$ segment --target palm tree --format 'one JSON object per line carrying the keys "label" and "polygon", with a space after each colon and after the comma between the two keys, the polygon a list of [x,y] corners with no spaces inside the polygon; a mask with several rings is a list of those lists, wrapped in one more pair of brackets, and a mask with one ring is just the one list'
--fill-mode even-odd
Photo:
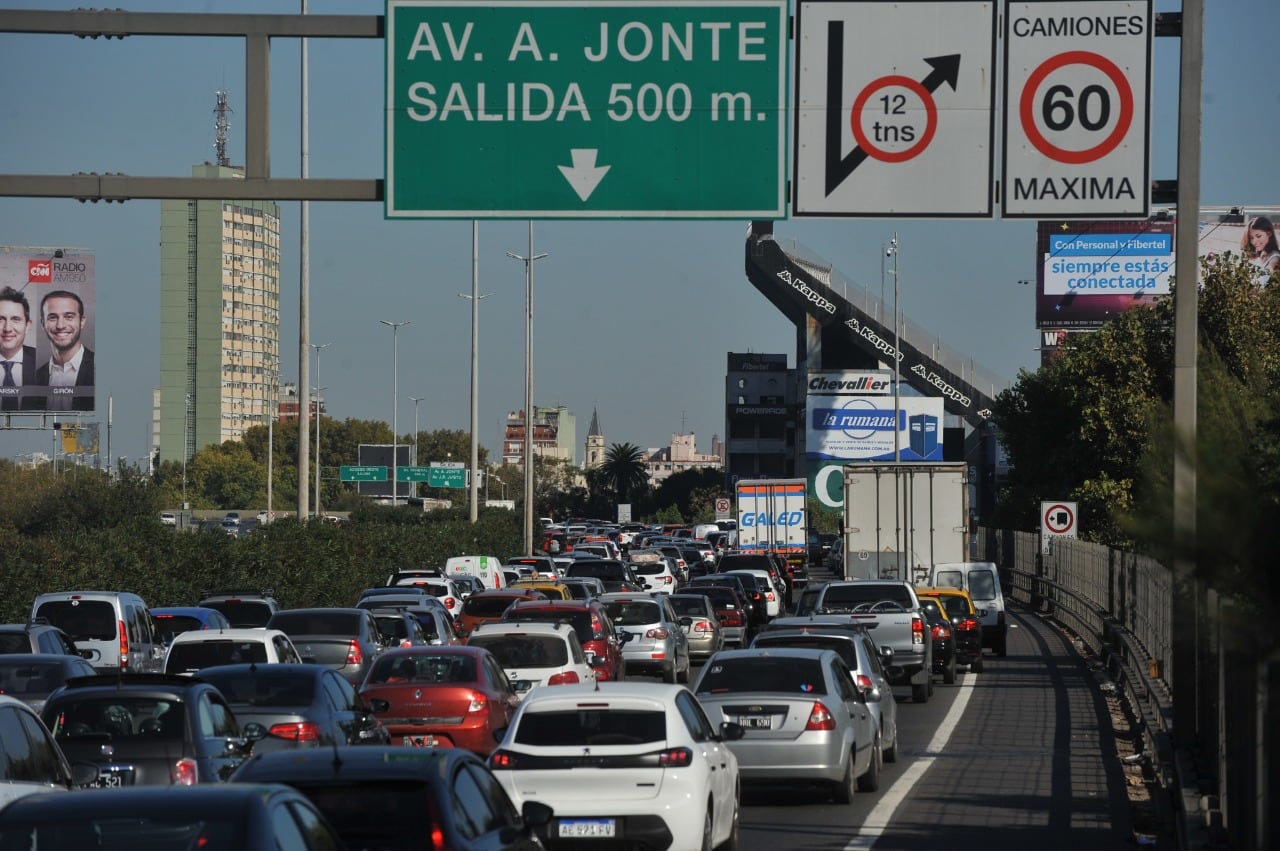
{"label": "palm tree", "polygon": [[634,492],[648,488],[648,475],[644,460],[644,452],[638,447],[630,443],[612,444],[606,452],[605,460],[601,467],[605,481],[611,485],[619,502],[626,502]]}

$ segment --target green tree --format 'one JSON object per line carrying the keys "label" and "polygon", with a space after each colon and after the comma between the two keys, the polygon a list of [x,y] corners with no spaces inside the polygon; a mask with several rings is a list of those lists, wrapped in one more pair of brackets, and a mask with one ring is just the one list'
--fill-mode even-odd
{"label": "green tree", "polygon": [[615,503],[633,502],[635,498],[646,492],[648,488],[648,477],[643,450],[630,443],[612,444],[606,452],[605,460],[600,468],[603,474],[603,484],[611,490]]}

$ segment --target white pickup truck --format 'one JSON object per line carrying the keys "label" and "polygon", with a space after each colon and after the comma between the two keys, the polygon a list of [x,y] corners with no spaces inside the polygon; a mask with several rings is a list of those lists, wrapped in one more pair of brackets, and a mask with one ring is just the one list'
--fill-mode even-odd
{"label": "white pickup truck", "polygon": [[859,579],[827,582],[805,588],[796,605],[796,615],[848,616],[851,621],[872,624],[872,637],[876,647],[892,649],[892,656],[883,660],[892,686],[910,685],[913,702],[926,703],[931,693],[932,643],[929,628],[912,585],[902,580]]}

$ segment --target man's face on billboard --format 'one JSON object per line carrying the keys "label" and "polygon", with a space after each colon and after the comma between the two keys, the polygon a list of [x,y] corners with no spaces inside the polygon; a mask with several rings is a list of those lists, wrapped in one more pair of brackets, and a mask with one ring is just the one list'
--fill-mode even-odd
{"label": "man's face on billboard", "polygon": [[18,354],[23,346],[31,323],[24,307],[20,302],[8,300],[0,300],[0,355],[5,359],[10,359]]}
{"label": "man's face on billboard", "polygon": [[57,352],[64,354],[73,352],[79,343],[85,320],[75,299],[61,296],[48,298],[44,303],[43,310],[44,327],[52,345]]}

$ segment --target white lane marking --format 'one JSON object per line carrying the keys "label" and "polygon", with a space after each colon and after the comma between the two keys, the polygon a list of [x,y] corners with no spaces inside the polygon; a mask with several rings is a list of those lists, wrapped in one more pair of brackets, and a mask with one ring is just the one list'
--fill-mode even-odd
{"label": "white lane marking", "polygon": [[844,851],[869,851],[887,829],[892,817],[916,783],[920,780],[946,745],[959,721],[972,694],[977,677],[970,672],[965,677],[955,701],[938,727],[923,756],[919,757],[882,795],[880,799],[858,830],[858,834],[844,847]]}

